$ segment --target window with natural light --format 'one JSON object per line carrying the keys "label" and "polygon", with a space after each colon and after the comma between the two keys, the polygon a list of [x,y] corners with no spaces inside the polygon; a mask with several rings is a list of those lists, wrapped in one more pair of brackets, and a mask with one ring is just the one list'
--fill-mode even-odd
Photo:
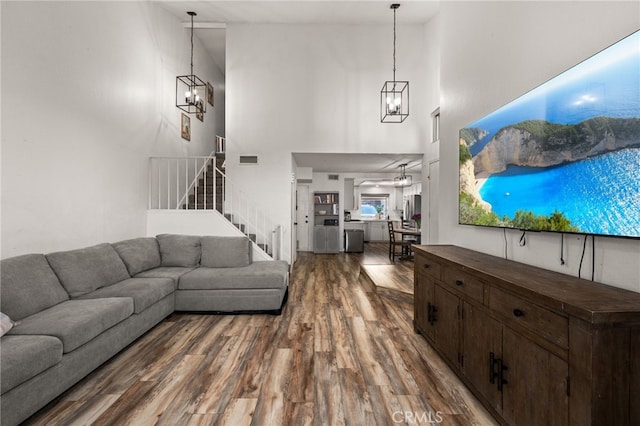
{"label": "window with natural light", "polygon": [[388,217],[388,211],[387,207],[389,198],[388,194],[378,194],[374,195],[370,194],[361,194],[360,211],[361,218],[376,219],[382,219]]}

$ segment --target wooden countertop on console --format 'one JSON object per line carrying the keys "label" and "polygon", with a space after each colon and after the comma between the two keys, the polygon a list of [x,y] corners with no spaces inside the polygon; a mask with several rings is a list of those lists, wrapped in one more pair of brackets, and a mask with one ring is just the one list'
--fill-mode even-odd
{"label": "wooden countertop on console", "polygon": [[526,294],[530,301],[537,302],[555,310],[577,317],[593,324],[609,322],[620,323],[640,323],[640,293],[635,292],[537,267],[451,245],[417,245],[413,247],[416,253],[432,254],[443,260],[465,265],[465,269],[472,271],[489,284],[506,289],[517,287],[518,291]]}

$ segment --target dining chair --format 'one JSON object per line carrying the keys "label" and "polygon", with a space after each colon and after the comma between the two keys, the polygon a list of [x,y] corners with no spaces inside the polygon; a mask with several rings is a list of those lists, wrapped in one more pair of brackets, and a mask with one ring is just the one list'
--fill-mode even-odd
{"label": "dining chair", "polygon": [[[392,262],[396,262],[395,261],[396,256],[405,257],[409,255],[411,247],[412,241],[402,239],[400,240],[396,240],[396,233],[394,232],[393,223],[392,221],[387,221],[389,232],[389,257]],[[400,248],[399,254],[396,254],[396,247]]]}

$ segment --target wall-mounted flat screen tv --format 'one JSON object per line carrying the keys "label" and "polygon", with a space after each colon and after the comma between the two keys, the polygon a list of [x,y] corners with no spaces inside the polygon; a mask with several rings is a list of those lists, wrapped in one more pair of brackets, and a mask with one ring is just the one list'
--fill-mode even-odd
{"label": "wall-mounted flat screen tv", "polygon": [[523,230],[564,232],[640,238],[640,31],[638,31],[497,110],[460,130],[459,220],[460,224],[513,228]]}

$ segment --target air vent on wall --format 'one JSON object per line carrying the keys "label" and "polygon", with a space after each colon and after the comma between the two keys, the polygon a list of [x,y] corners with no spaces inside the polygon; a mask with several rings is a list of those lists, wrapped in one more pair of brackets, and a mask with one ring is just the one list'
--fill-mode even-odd
{"label": "air vent on wall", "polygon": [[339,175],[337,174],[329,174],[328,176],[328,180],[335,180],[335,181],[339,180]]}
{"label": "air vent on wall", "polygon": [[242,164],[258,164],[258,157],[255,155],[241,155],[239,158],[239,163]]}

